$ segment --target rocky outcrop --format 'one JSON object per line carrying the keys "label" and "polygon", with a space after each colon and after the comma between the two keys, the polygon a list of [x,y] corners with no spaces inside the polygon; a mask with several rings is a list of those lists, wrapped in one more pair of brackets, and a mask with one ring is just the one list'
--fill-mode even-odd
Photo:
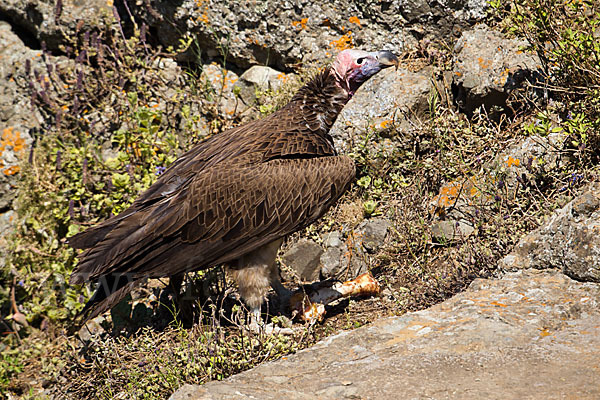
{"label": "rocky outcrop", "polygon": [[29,83],[25,76],[26,63],[33,69],[41,63],[42,51],[29,49],[23,42],[12,30],[8,23],[0,21],[0,166],[0,212],[6,211],[11,208],[12,202],[16,197],[16,183],[20,170],[20,163],[28,154],[28,147],[32,140],[31,130],[37,128],[42,124],[43,120],[39,112],[31,106],[31,97],[26,93]]}
{"label": "rocky outcrop", "polygon": [[585,192],[554,213],[543,225],[533,232],[522,238],[513,251],[501,261],[500,267],[512,270],[527,268],[558,268],[571,278],[587,282],[600,282],[600,238],[598,234],[600,227],[600,183],[594,183]]}
{"label": "rocky outcrop", "polygon": [[10,19],[12,24],[21,28],[23,36],[27,36],[32,43],[39,48],[42,41],[49,49],[60,50],[76,37],[77,33],[90,30],[102,23],[102,17],[106,15],[113,15],[112,5],[113,1],[96,0],[63,1],[59,0],[5,0],[0,3],[0,13]]}
{"label": "rocky outcrop", "polygon": [[310,399],[375,398],[379,399],[422,398],[464,399],[469,398],[599,398],[600,390],[597,361],[600,356],[600,336],[596,333],[600,320],[600,288],[597,284],[576,282],[556,270],[539,271],[530,269],[505,274],[501,279],[476,279],[465,292],[429,309],[379,321],[371,325],[330,337],[310,348],[278,361],[265,364],[220,382],[210,382],[203,386],[186,385],[172,395],[169,400],[203,400],[256,398],[265,399]]}
{"label": "rocky outcrop", "polygon": [[452,87],[456,103],[461,109],[470,114],[483,104],[489,115],[496,116],[505,111],[506,102],[511,91],[523,85],[525,81],[534,82],[541,79],[541,64],[538,57],[522,50],[529,44],[525,40],[513,39],[506,39],[501,33],[491,30],[486,25],[480,24],[475,29],[464,32],[454,47],[455,56]]}
{"label": "rocky outcrop", "polygon": [[228,61],[243,69],[256,64],[272,66],[282,70],[295,63],[326,59],[340,50],[351,46],[398,50],[426,35],[450,35],[485,17],[487,3],[482,0],[470,1],[438,2],[423,0],[412,2],[390,2],[376,3],[360,1],[342,0],[327,2],[310,2],[305,0],[278,3],[225,1],[221,2],[187,0],[182,2],[163,1],[152,3],[152,9],[141,7],[136,11],[157,32],[157,36],[165,46],[177,45],[182,32],[190,32],[195,36],[208,57],[219,57],[224,50],[228,53]]}
{"label": "rocky outcrop", "polygon": [[[483,0],[435,1],[424,0],[377,3],[347,0],[338,0],[326,3],[301,1],[279,3],[196,0],[144,2],[114,2],[114,11],[112,1],[84,0],[75,2],[44,0],[39,1],[9,0],[0,3],[0,11],[21,28],[38,43],[45,41],[50,49],[61,49],[80,32],[92,29],[99,24],[104,15],[118,14],[126,30],[132,15],[138,18],[138,25],[146,24],[150,33],[165,47],[177,47],[185,33],[196,39],[204,57],[215,58],[227,53],[229,61],[241,69],[258,64],[287,68],[292,64],[326,58],[343,48],[354,45],[399,50],[408,42],[413,43],[425,36],[441,35],[450,37],[486,16],[487,2]],[[189,51],[187,60],[197,62],[195,52]]]}

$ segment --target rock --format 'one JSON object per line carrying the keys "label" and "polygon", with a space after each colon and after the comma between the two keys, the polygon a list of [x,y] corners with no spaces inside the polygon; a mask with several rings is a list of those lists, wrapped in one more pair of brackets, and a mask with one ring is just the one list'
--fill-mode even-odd
{"label": "rock", "polygon": [[374,218],[365,221],[359,225],[358,230],[361,235],[363,247],[370,253],[374,253],[383,243],[391,224],[389,221],[383,218]]}
{"label": "rock", "polygon": [[[430,70],[426,68],[418,72],[413,72],[401,68],[396,71],[392,69],[384,70],[365,83],[355,94],[340,113],[330,132],[336,146],[342,152],[350,150],[352,144],[360,140],[360,136],[365,134],[370,129],[385,131],[393,127],[398,133],[411,128],[408,117],[423,114],[428,108],[428,97],[433,88],[430,75]],[[409,140],[400,135],[395,140]],[[393,143],[389,150],[393,151]]]}
{"label": "rock", "polygon": [[347,280],[345,279],[352,279],[364,273],[368,270],[368,253],[375,253],[383,244],[391,223],[387,220],[383,218],[375,218],[361,222],[355,231],[349,232],[350,238],[344,239],[341,232],[336,231],[323,235],[323,243],[325,250],[320,258],[321,266],[321,277]]}
{"label": "rock", "polygon": [[533,82],[541,78],[541,64],[537,56],[527,53],[522,50],[527,44],[526,40],[510,39],[504,38],[501,33],[492,30],[484,24],[480,24],[470,31],[465,31],[454,47],[455,57],[452,87],[456,102],[462,110],[469,114],[482,105],[487,109],[489,115],[495,116],[499,113],[493,107],[498,107],[503,110],[509,95],[512,90],[520,86],[526,81]]}
{"label": "rock", "polygon": [[600,288],[597,284],[577,282],[554,270],[524,270],[505,274],[501,279],[477,279],[463,292],[429,309],[377,321],[370,325],[329,337],[314,346],[278,361],[266,363],[222,381],[213,381],[203,385],[186,385],[172,396],[171,400],[188,399],[216,400],[232,398],[289,399],[320,398],[324,399],[357,398],[397,399],[400,392],[403,398],[448,398],[452,399],[477,398],[600,398],[597,363],[600,353],[600,335],[596,334],[600,319]]}
{"label": "rock", "polygon": [[600,282],[600,238],[597,233],[600,225],[600,183],[594,183],[582,194],[557,211],[539,228],[522,238],[512,252],[501,261],[500,266],[506,269],[512,270],[526,268],[557,268],[574,279],[589,282]]}
{"label": "rock", "polygon": [[28,156],[28,148],[32,141],[30,131],[40,126],[42,119],[38,111],[30,106],[31,98],[27,90],[29,82],[24,71],[26,60],[28,60],[32,68],[40,64],[41,52],[29,49],[13,31],[8,23],[0,20],[0,59],[2,63],[0,67],[0,211],[10,209],[13,201],[17,196],[15,187],[20,171],[19,161]]}
{"label": "rock", "polygon": [[346,268],[343,268],[345,259],[344,254],[339,246],[335,246],[326,249],[323,253],[320,258],[321,268],[321,275],[324,279],[333,278],[337,278],[339,275],[340,277]]}
{"label": "rock", "polygon": [[234,72],[220,66],[216,63],[211,63],[203,66],[203,70],[200,79],[205,82],[209,88],[209,101],[214,104],[218,105],[221,114],[232,119],[238,110],[238,100],[233,89],[235,84],[239,78]]}
{"label": "rock", "polygon": [[476,229],[471,224],[462,220],[445,220],[434,223],[431,228],[432,235],[438,242],[442,243],[454,241],[467,238]]}
{"label": "rock", "polygon": [[2,14],[14,24],[21,28],[30,35],[29,40],[37,43],[38,47],[40,42],[45,42],[49,49],[58,49],[77,36],[77,33],[91,30],[96,27],[103,24],[103,16],[112,15],[112,1],[98,0],[60,1],[61,7],[57,7],[57,1],[51,0],[38,0],[34,1],[22,0],[5,0],[0,3],[0,14]]}
{"label": "rock", "polygon": [[[322,278],[326,279],[330,278],[344,280],[352,279],[364,273],[368,270],[368,256],[365,251],[364,242],[364,227],[368,224],[364,223],[354,231],[349,232],[347,238],[343,238],[342,233],[338,231],[331,232],[323,236],[323,243],[325,250],[320,258]],[[373,228],[374,232],[378,228]]]}
{"label": "rock", "polygon": [[[416,3],[403,1],[372,4],[347,0],[336,0],[328,2],[313,2],[305,1],[272,3],[266,2],[239,2],[231,0],[216,2],[189,0],[175,2],[162,0],[153,2],[151,6],[133,8],[132,12],[156,31],[156,36],[164,46],[177,46],[184,33],[190,33],[201,47],[203,57],[220,58],[227,52],[227,61],[243,69],[253,65],[264,65],[287,71],[293,64],[323,60],[342,49],[355,46],[398,51],[408,44],[413,45],[423,36],[449,36],[485,17],[486,0],[459,0],[451,2],[434,2],[422,0]],[[190,51],[186,58],[190,61],[195,61],[196,56]]]}
{"label": "rock", "polygon": [[311,282],[319,279],[319,262],[323,249],[316,243],[314,241],[305,239],[296,243],[289,249],[285,253],[282,257],[282,261],[289,267],[296,271],[302,281]]}
{"label": "rock", "polygon": [[283,82],[285,74],[272,68],[264,66],[253,66],[245,71],[240,77],[241,82],[253,85],[262,90],[277,90]]}
{"label": "rock", "polygon": [[90,341],[94,337],[102,335],[105,331],[101,324],[106,320],[103,316],[99,316],[89,321],[82,327],[81,327],[77,334],[81,341],[85,342]]}
{"label": "rock", "polygon": [[[202,400],[203,398],[202,396],[198,397],[198,385],[187,384],[183,385],[183,386],[170,396],[168,400]],[[209,398],[206,399],[209,400]]]}
{"label": "rock", "polygon": [[262,66],[252,66],[241,75],[240,78],[233,89],[239,91],[239,96],[245,105],[253,105],[257,100],[257,91],[265,92],[269,90],[276,91],[294,74],[287,75],[270,67]]}
{"label": "rock", "polygon": [[344,252],[347,250],[344,244],[341,232],[335,231],[323,235],[323,246],[326,248],[320,258],[321,268],[321,277],[324,279],[331,278],[335,278],[341,275],[345,268],[344,258]]}
{"label": "rock", "polygon": [[0,270],[6,268],[6,263],[5,259],[9,254],[9,245],[7,241],[8,236],[13,232],[14,228],[14,222],[17,215],[13,209],[8,211],[0,214]]}

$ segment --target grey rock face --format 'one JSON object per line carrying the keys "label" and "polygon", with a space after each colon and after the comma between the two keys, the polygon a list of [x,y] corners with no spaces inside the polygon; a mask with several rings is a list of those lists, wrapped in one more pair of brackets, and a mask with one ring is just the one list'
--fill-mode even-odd
{"label": "grey rock face", "polygon": [[9,209],[16,194],[15,184],[19,174],[19,162],[27,157],[30,144],[32,140],[30,130],[39,126],[42,120],[40,113],[30,106],[31,99],[27,90],[29,82],[25,76],[25,62],[29,62],[32,69],[39,64],[41,57],[41,51],[30,50],[13,31],[8,23],[0,21],[0,73],[0,210]]}
{"label": "grey rock face", "polygon": [[587,191],[556,212],[538,229],[521,239],[511,254],[505,257],[500,264],[501,267],[512,270],[526,268],[559,268],[567,275],[577,280],[589,282],[600,282],[600,238],[598,234],[598,228],[600,224],[600,184],[596,183],[589,187]]}
{"label": "grey rock face", "polygon": [[385,2],[342,0],[326,2],[311,2],[304,0],[273,3],[269,2],[205,1],[186,0],[181,2],[161,1],[152,3],[153,10],[141,7],[135,11],[152,27],[158,31],[158,37],[165,46],[176,46],[181,36],[180,32],[191,32],[197,39],[205,57],[218,57],[226,47],[229,61],[242,68],[257,64],[271,66],[283,70],[295,63],[326,59],[345,46],[352,45],[377,49],[399,50],[407,43],[417,42],[412,33],[419,37],[425,33],[447,36],[483,18],[487,6],[485,0],[461,0],[449,2],[419,1],[403,1]]}
{"label": "grey rock face", "polygon": [[522,85],[525,80],[534,81],[540,77],[541,64],[537,56],[525,52],[521,49],[528,44],[525,40],[506,39],[498,32],[492,31],[486,25],[482,24],[469,31],[465,31],[455,45],[454,49],[455,55],[453,87],[456,102],[465,112],[470,113],[482,105],[490,112],[494,114],[493,106],[504,107],[510,91]]}
{"label": "grey rock face", "polygon": [[279,399],[314,399],[367,398],[371,399],[426,398],[463,399],[496,398],[599,398],[600,394],[597,360],[600,355],[600,335],[595,334],[600,323],[600,289],[597,284],[576,282],[555,270],[525,270],[507,274],[496,280],[476,279],[466,291],[430,309],[377,321],[371,325],[330,337],[310,348],[281,360],[264,364],[220,382],[213,381],[201,386],[186,385],[170,399],[199,399],[208,400],[242,398]]}

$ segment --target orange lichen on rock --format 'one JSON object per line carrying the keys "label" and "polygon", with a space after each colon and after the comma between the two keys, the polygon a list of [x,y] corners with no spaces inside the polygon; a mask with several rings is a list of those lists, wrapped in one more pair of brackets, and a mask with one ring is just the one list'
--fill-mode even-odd
{"label": "orange lichen on rock", "polygon": [[13,152],[17,153],[22,151],[25,146],[25,141],[20,135],[20,131],[15,131],[13,127],[9,127],[4,129],[0,141],[0,156],[3,151],[7,150],[8,148],[12,148]]}
{"label": "orange lichen on rock", "polygon": [[305,29],[308,21],[308,18],[302,18],[301,20],[297,21],[292,21],[291,23],[295,28],[299,27],[301,31],[302,30]]}
{"label": "orange lichen on rock", "polygon": [[520,160],[509,156],[506,161],[505,161],[508,167],[514,166],[518,167],[520,164]]}
{"label": "orange lichen on rock", "polygon": [[[25,140],[21,136],[20,132],[15,130],[12,126],[4,129],[1,136],[0,141],[0,157],[6,151],[12,151],[16,155],[21,154],[25,148]],[[17,165],[10,165],[3,169],[2,173],[7,176],[13,175],[19,172],[21,168]],[[0,167],[3,168],[6,166],[3,160],[0,160]]]}
{"label": "orange lichen on rock", "polygon": [[353,16],[349,18],[349,22],[352,23],[357,24],[360,28],[361,24],[361,23],[358,17],[354,16]]}
{"label": "orange lichen on rock", "polygon": [[8,176],[13,175],[19,172],[20,171],[20,167],[16,165],[12,166],[11,166],[3,170],[3,173]]}
{"label": "orange lichen on rock", "polygon": [[392,125],[394,121],[390,119],[389,120],[385,120],[383,121],[379,124],[382,129],[385,129]]}
{"label": "orange lichen on rock", "polygon": [[480,58],[479,56],[478,61],[480,68],[485,69],[489,68],[491,66],[492,62],[488,60],[487,61],[485,60],[481,57]]}
{"label": "orange lichen on rock", "polygon": [[349,49],[354,47],[353,42],[352,33],[353,32],[349,31],[342,36],[337,40],[335,40],[330,42],[330,46],[338,52],[348,49]]}

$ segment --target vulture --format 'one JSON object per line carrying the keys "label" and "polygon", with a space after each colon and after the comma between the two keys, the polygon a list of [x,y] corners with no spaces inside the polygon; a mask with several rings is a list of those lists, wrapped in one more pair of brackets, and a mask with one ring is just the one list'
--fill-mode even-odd
{"label": "vulture", "polygon": [[349,157],[337,155],[329,132],[340,111],[364,81],[386,67],[398,66],[398,58],[389,51],[367,52],[350,48],[339,53],[331,66],[326,68],[298,91],[286,106],[266,117],[228,130],[204,140],[178,158],[162,175],[123,212],[70,238],[67,243],[74,248],[83,250],[78,256],[78,262],[70,278],[70,284],[97,283],[97,288],[78,317],[82,323],[110,309],[147,278],[173,277],[181,279],[184,273],[224,264],[238,285],[240,295],[255,316],[260,320],[260,308],[271,286],[280,297],[287,293],[279,279],[276,256],[284,237],[312,223],[322,216],[349,186],[355,177],[355,165]]}

